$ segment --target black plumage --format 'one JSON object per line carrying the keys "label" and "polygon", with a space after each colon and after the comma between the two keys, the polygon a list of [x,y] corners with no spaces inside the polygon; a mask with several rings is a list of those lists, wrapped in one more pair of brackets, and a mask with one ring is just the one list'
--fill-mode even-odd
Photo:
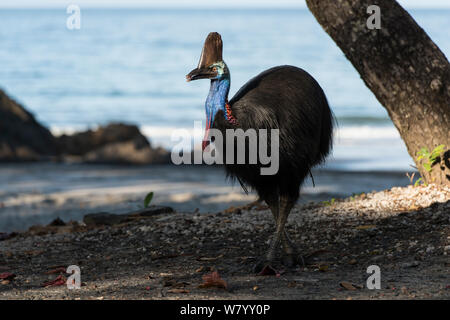
{"label": "black plumage", "polygon": [[[264,71],[246,83],[228,103],[227,107],[236,121],[232,122],[225,116],[226,109],[219,109],[215,115],[211,127],[219,129],[223,132],[227,129],[279,129],[279,171],[274,175],[260,175],[261,164],[225,164],[225,168],[229,177],[237,179],[244,186],[256,190],[261,199],[266,201],[273,213],[277,227],[268,254],[256,267],[257,271],[274,260],[279,246],[283,246],[287,260],[290,264],[299,262],[297,252],[283,229],[290,211],[298,199],[301,185],[309,173],[312,167],[324,161],[332,147],[333,117],[323,90],[313,77],[303,70],[293,66],[279,66]],[[216,46],[220,52],[215,55],[222,57],[222,46],[220,36],[216,32],[207,36],[216,43],[220,38],[220,46]],[[189,80],[205,73],[200,72],[209,66],[201,66],[188,75]],[[208,76],[213,81],[220,81],[220,76]],[[204,47],[208,47],[208,38]]]}

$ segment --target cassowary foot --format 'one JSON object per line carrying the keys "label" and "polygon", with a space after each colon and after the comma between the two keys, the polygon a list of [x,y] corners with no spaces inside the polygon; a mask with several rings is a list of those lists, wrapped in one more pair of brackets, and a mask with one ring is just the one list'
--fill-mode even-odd
{"label": "cassowary foot", "polygon": [[282,262],[284,266],[291,268],[293,268],[297,266],[305,267],[306,265],[305,260],[303,256],[298,254],[286,254],[282,256]]}
{"label": "cassowary foot", "polygon": [[303,266],[305,266],[305,259],[297,252],[299,252],[297,248],[294,244],[289,238],[286,232],[284,235],[282,239],[283,254],[282,259],[282,263],[287,267],[294,267],[298,265]]}

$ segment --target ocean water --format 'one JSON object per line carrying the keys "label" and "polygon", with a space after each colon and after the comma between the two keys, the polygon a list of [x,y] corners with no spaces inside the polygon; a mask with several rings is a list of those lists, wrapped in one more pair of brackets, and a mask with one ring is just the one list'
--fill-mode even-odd
{"label": "ocean water", "polygon": [[[85,129],[113,121],[123,121],[137,124],[154,144],[169,148],[177,143],[170,138],[174,129],[193,129],[194,121],[204,120],[204,105],[209,85],[208,81],[185,82],[185,75],[197,64],[204,39],[211,30],[221,32],[224,42],[224,59],[230,68],[232,77],[230,97],[248,80],[262,71],[276,65],[289,64],[301,67],[313,75],[323,88],[339,124],[336,134],[336,144],[327,166],[332,169],[353,170],[408,170],[412,162],[397,132],[384,109],[362,82],[358,74],[308,10],[192,10],[132,9],[110,10],[81,8],[81,30],[70,30],[66,28],[67,13],[63,10],[0,10],[0,86],[35,114],[38,119],[56,133]],[[450,53],[450,10],[417,10],[410,12],[446,55]]]}

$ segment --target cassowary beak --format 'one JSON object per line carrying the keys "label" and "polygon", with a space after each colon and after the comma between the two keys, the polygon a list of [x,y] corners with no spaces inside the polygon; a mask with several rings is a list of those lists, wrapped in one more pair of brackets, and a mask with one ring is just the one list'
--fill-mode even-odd
{"label": "cassowary beak", "polygon": [[215,72],[213,69],[209,68],[200,67],[193,70],[187,75],[186,74],[186,79],[188,82],[192,80],[207,79],[215,78],[218,76],[217,69]]}

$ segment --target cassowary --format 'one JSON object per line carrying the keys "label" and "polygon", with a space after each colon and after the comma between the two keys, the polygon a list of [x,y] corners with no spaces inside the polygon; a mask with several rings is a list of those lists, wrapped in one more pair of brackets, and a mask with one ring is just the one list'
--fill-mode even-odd
{"label": "cassowary", "polygon": [[284,229],[289,213],[298,199],[301,185],[313,166],[323,162],[332,147],[333,117],[323,90],[311,75],[299,68],[292,66],[278,66],[264,71],[246,83],[229,102],[228,95],[230,87],[230,72],[222,57],[222,39],[218,33],[213,32],[208,35],[203,48],[198,66],[186,76],[187,81],[202,79],[211,79],[210,90],[205,104],[207,120],[205,138],[202,145],[204,149],[208,144],[208,130],[213,127],[223,132],[227,129],[279,129],[279,171],[273,175],[261,175],[260,168],[263,164],[224,164],[229,177],[238,179],[245,191],[248,186],[257,192],[260,198],[266,201],[275,219],[276,229],[267,254],[255,265],[255,272],[260,272],[263,268],[272,264],[277,257],[280,246],[284,250],[283,261],[291,266],[303,261]]}

